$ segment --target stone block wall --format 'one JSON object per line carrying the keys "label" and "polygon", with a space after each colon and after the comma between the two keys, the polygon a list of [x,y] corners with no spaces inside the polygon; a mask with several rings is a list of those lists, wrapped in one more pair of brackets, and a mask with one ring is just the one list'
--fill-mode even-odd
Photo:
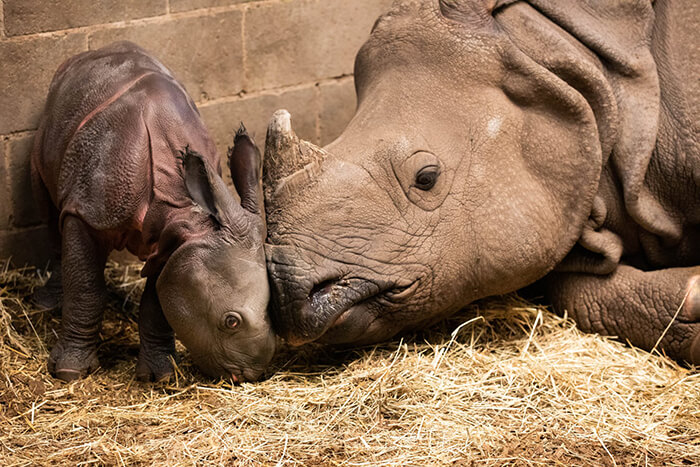
{"label": "stone block wall", "polygon": [[262,146],[268,117],[278,108],[287,108],[292,113],[295,128],[301,137],[320,144],[331,142],[342,130],[354,111],[355,99],[352,75],[354,56],[366,38],[376,18],[390,6],[392,0],[3,0],[0,4],[0,259],[12,257],[14,265],[32,264],[40,266],[46,262],[48,247],[47,229],[33,200],[29,172],[29,154],[50,81],[57,67],[71,55],[124,39],[136,42],[159,58],[185,86],[197,105],[223,157],[239,121],[243,120]]}

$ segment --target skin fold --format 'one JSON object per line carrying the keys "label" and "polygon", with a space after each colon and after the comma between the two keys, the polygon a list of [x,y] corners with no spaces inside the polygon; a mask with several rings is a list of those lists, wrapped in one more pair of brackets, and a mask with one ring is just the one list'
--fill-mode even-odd
{"label": "skin fold", "polygon": [[670,50],[696,38],[673,36],[672,2],[633,0],[616,2],[533,0],[527,1],[415,0],[396,2],[390,12],[378,20],[354,67],[359,108],[339,139],[322,149],[295,137],[288,112],[278,110],[269,126],[265,160],[265,189],[268,231],[266,250],[271,286],[273,323],[280,334],[295,345],[311,341],[357,345],[385,340],[401,331],[425,326],[480,298],[536,285],[561,313],[567,309],[583,330],[617,336],[647,350],[657,349],[678,360],[700,364],[700,154],[698,128]]}
{"label": "skin fold", "polygon": [[70,381],[98,368],[97,345],[105,298],[104,267],[109,251],[126,249],[146,262],[141,273],[147,280],[139,311],[140,351],[136,371],[139,380],[166,380],[173,374],[174,332],[185,345],[200,368],[208,374],[241,380],[257,380],[275,352],[275,338],[266,311],[269,295],[263,248],[265,229],[262,211],[261,161],[259,152],[242,125],[229,156],[233,179],[242,200],[240,204],[229,191],[221,177],[219,156],[192,100],[164,66],[137,45],[121,41],[98,50],[81,53],[65,62],[54,75],[32,155],[32,167],[36,191],[50,209],[49,217],[56,237],[54,273],[46,287],[35,294],[36,302],[51,307],[62,303],[62,332],[50,355],[49,369],[56,377]]}

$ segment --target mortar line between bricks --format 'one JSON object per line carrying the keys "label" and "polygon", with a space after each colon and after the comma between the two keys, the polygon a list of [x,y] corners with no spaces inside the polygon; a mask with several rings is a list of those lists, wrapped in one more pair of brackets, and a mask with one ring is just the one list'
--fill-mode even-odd
{"label": "mortar line between bricks", "polygon": [[320,145],[321,141],[321,113],[322,109],[321,94],[321,83],[317,82],[315,85],[315,92],[314,90],[315,98],[315,121],[316,139],[315,144]]}
{"label": "mortar line between bricks", "polygon": [[295,91],[309,88],[331,83],[341,83],[354,78],[352,74],[333,77],[324,78],[308,82],[271,88],[266,88],[249,92],[242,92],[238,94],[228,96],[224,96],[210,100],[195,102],[196,106],[202,108],[211,105],[241,101],[250,98],[254,98],[267,95],[273,95],[280,94],[291,91]]}
{"label": "mortar line between bricks", "polygon": [[4,0],[0,0],[0,38],[5,38],[6,36],[5,26],[4,21]]}
{"label": "mortar line between bricks", "polygon": [[248,69],[247,44],[245,39],[246,35],[245,33],[246,27],[246,20],[248,8],[247,7],[242,10],[241,23],[241,60],[243,73],[242,88],[246,89],[248,85]]}
{"label": "mortar line between bricks", "polygon": [[36,132],[36,127],[31,129],[27,129],[19,130],[12,132],[0,135],[0,139],[4,141],[12,141],[16,139],[20,139],[29,136],[33,136]]}
{"label": "mortar line between bricks", "polygon": [[165,0],[166,11],[166,15],[170,15],[171,11],[170,6],[170,0]]}
{"label": "mortar line between bricks", "polygon": [[[81,33],[90,34],[96,32],[117,29],[130,26],[146,26],[174,20],[215,16],[219,14],[235,11],[242,11],[246,8],[246,4],[234,4],[225,6],[205,8],[182,12],[171,13],[167,13],[155,16],[118,21],[49,31],[7,36],[7,41],[21,41],[33,38],[43,38],[64,37],[67,33],[76,34]],[[272,4],[277,0],[264,0],[253,4]]]}
{"label": "mortar line between bricks", "polygon": [[14,233],[14,234],[18,233],[34,231],[43,229],[49,226],[45,223],[38,223],[33,225],[24,227],[13,227],[5,229],[0,229],[0,233]]}

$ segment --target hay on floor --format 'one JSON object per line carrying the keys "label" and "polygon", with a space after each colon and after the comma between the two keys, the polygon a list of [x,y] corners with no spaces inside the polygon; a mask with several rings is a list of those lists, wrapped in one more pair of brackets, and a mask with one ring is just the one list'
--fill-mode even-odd
{"label": "hay on floor", "polygon": [[59,315],[32,309],[27,296],[45,279],[34,269],[12,269],[0,262],[0,460],[3,465],[162,464],[397,465],[684,465],[700,463],[700,375],[662,357],[642,352],[609,339],[580,333],[571,322],[511,295],[477,303],[455,317],[423,333],[407,335],[382,345],[350,350],[311,346],[281,352],[266,381],[238,386],[206,378],[193,367],[183,349],[177,380],[167,385],[142,384],[133,379],[138,343],[136,323],[137,302],[144,283],[138,276],[138,266],[108,265],[110,300],[105,316],[100,353],[102,368],[84,380],[67,384],[48,376],[45,362],[59,326]]}

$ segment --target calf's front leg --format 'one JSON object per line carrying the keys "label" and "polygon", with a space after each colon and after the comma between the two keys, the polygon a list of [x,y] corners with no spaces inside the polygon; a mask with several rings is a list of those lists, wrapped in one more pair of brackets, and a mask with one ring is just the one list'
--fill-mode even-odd
{"label": "calf's front leg", "polygon": [[583,331],[617,336],[644,350],[651,350],[655,347],[674,359],[700,365],[700,267],[676,268],[652,271],[644,271],[622,264],[611,274],[606,276],[572,273],[553,273],[544,279],[547,295],[557,310],[568,310]]}
{"label": "calf's front leg", "polygon": [[140,350],[136,370],[136,378],[142,381],[150,381],[163,382],[169,380],[173,373],[171,359],[175,354],[174,332],[164,316],[156,291],[157,276],[151,276],[147,280],[145,289],[140,301],[139,321]]}
{"label": "calf's front leg", "polygon": [[104,273],[107,251],[94,236],[91,230],[83,221],[73,216],[67,216],[63,223],[62,248],[62,265],[63,301],[61,334],[49,357],[48,368],[51,373],[58,378],[67,381],[74,380],[85,376],[99,367],[97,348],[100,326],[106,299]]}

